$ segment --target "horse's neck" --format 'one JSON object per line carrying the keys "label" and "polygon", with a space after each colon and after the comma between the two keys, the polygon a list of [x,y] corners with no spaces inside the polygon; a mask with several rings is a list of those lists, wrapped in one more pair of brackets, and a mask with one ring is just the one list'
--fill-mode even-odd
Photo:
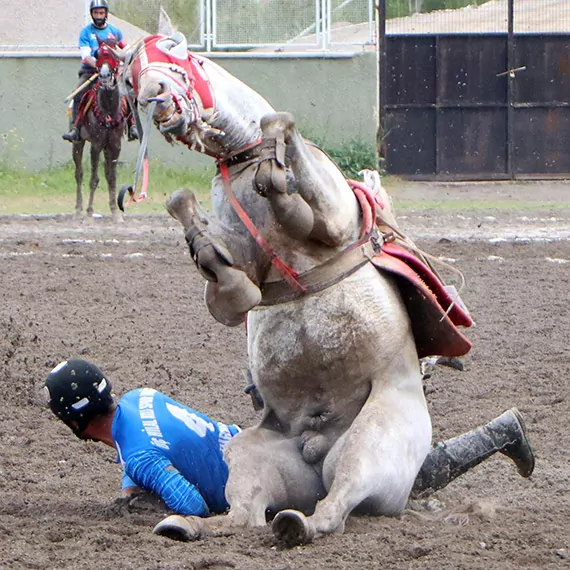
{"label": "horse's neck", "polygon": [[241,81],[210,60],[204,60],[203,67],[210,81],[213,90],[215,101],[215,113],[210,117],[206,117],[206,122],[212,127],[222,130],[225,134],[221,139],[222,144],[229,152],[241,149],[258,140],[261,135],[259,124],[263,116],[274,111],[270,104],[258,93]]}
{"label": "horse's neck", "polygon": [[101,87],[98,90],[97,103],[101,111],[106,114],[112,116],[118,115],[120,110],[120,94],[118,86],[113,89],[105,89]]}

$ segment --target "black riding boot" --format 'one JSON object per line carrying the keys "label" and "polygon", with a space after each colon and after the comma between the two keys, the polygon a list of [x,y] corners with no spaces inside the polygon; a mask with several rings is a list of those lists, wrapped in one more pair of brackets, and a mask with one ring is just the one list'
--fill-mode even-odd
{"label": "black riding boot", "polygon": [[78,96],[74,97],[73,102],[72,109],[72,113],[70,121],[70,128],[69,132],[64,134],[62,138],[70,142],[77,142],[81,140],[79,129],[76,125],[76,121],[79,109],[80,101],[82,94],[80,94],[78,100]]}
{"label": "black riding boot", "polygon": [[416,479],[410,497],[415,498],[425,497],[444,487],[453,480],[480,463],[495,453],[500,452],[514,461],[521,476],[527,478],[532,474],[534,467],[534,457],[532,449],[526,436],[524,422],[520,413],[516,408],[512,408],[487,424],[472,431],[438,444],[427,456]]}
{"label": "black riding boot", "polygon": [[139,139],[139,133],[136,125],[132,116],[129,116],[128,120],[127,121],[127,133],[128,141],[140,140]]}

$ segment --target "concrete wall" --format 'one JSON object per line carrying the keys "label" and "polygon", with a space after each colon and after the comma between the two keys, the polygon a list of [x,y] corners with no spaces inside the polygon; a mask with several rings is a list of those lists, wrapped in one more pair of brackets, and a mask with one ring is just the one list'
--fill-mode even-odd
{"label": "concrete wall", "polygon": [[[298,125],[307,136],[321,138],[334,147],[355,138],[375,145],[378,113],[376,54],[364,53],[352,57],[336,57],[331,59],[283,57],[252,59],[236,56],[212,57],[222,66],[266,97],[276,109],[290,111],[295,115]],[[0,52],[0,165],[8,163],[33,170],[37,170],[60,165],[71,160],[71,145],[60,138],[67,128],[66,106],[63,101],[75,86],[78,67],[78,57],[55,57],[35,56],[23,57]],[[190,152],[185,147],[168,145],[155,129],[150,139],[150,155],[173,165],[205,166],[212,160]],[[127,143],[125,139],[121,161],[135,165],[138,143]]]}

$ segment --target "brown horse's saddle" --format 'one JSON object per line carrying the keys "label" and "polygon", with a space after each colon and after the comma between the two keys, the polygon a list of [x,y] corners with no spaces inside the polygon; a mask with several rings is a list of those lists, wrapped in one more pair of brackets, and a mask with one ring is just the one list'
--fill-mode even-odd
{"label": "brown horse's saddle", "polygon": [[91,109],[100,125],[108,129],[113,129],[119,126],[126,118],[130,124],[134,122],[128,103],[126,96],[122,96],[119,112],[115,117],[103,112],[97,103],[97,96],[98,86],[96,84],[85,91],[80,101],[77,116],[74,124],[77,128],[85,122],[85,118]]}

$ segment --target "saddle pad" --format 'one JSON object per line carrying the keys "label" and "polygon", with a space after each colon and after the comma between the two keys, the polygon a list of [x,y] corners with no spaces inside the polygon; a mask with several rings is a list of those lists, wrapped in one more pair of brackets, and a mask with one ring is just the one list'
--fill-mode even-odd
{"label": "saddle pad", "polygon": [[446,312],[454,301],[439,279],[428,266],[403,247],[393,243],[386,243],[371,261],[380,271],[387,271],[396,276],[399,288],[410,317],[419,358],[434,356],[458,357],[467,354],[471,348],[471,342],[458,330],[456,326],[471,327],[474,321],[457,300],[447,315]]}

